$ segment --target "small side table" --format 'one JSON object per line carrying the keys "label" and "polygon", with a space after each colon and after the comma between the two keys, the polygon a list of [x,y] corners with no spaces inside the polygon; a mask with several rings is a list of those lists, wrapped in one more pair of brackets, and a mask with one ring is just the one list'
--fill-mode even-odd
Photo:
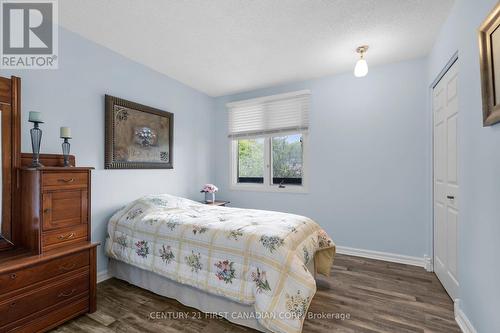
{"label": "small side table", "polygon": [[227,201],[215,200],[215,202],[212,202],[202,201],[200,202],[207,205],[218,206],[224,206],[224,207],[230,203],[230,201]]}

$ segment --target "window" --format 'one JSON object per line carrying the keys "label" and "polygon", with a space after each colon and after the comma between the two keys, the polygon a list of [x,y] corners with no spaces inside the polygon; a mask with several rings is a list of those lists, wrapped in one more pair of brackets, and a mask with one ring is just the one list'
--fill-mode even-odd
{"label": "window", "polygon": [[308,129],[308,116],[310,93],[306,91],[296,92],[231,103],[227,104],[229,115],[229,137],[231,148],[231,184],[234,189],[262,190],[269,191],[292,191],[304,192],[306,180],[305,158]]}
{"label": "window", "polygon": [[264,139],[259,138],[257,139],[243,139],[237,141],[238,149],[238,170],[237,179],[238,183],[264,183]]}
{"label": "window", "polygon": [[271,141],[272,159],[272,183],[281,185],[286,184],[293,184],[300,185],[302,184],[303,164],[303,157],[302,134],[294,134],[292,135],[282,136],[276,137],[272,137]]}

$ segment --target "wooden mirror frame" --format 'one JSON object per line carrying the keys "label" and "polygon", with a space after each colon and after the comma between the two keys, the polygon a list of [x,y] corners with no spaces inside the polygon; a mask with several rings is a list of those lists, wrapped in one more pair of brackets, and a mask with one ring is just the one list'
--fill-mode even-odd
{"label": "wooden mirror frame", "polygon": [[2,178],[2,217],[0,243],[0,251],[13,248],[19,240],[19,233],[17,219],[19,215],[16,212],[17,203],[19,199],[17,194],[18,172],[20,164],[20,144],[21,140],[20,131],[20,120],[21,82],[20,78],[12,76],[11,78],[0,77],[0,100],[2,136],[1,138],[2,148],[1,156]]}

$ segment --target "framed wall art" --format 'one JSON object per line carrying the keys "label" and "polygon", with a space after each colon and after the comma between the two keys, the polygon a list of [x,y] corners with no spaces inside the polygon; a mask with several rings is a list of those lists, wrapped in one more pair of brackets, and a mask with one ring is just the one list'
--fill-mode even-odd
{"label": "framed wall art", "polygon": [[172,113],[111,96],[105,95],[105,169],[156,169],[160,168],[173,169],[173,117]]}
{"label": "framed wall art", "polygon": [[480,27],[479,32],[480,65],[481,77],[482,98],[483,110],[483,126],[489,126],[494,124],[500,122],[500,28],[500,2],[488,16]]}

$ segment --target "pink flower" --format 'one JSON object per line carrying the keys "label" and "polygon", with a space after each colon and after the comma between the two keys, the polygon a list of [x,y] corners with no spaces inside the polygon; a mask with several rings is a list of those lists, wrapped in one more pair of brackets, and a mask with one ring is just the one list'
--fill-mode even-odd
{"label": "pink flower", "polygon": [[218,188],[213,184],[205,184],[202,188],[200,192],[210,193],[214,193],[218,192]]}

